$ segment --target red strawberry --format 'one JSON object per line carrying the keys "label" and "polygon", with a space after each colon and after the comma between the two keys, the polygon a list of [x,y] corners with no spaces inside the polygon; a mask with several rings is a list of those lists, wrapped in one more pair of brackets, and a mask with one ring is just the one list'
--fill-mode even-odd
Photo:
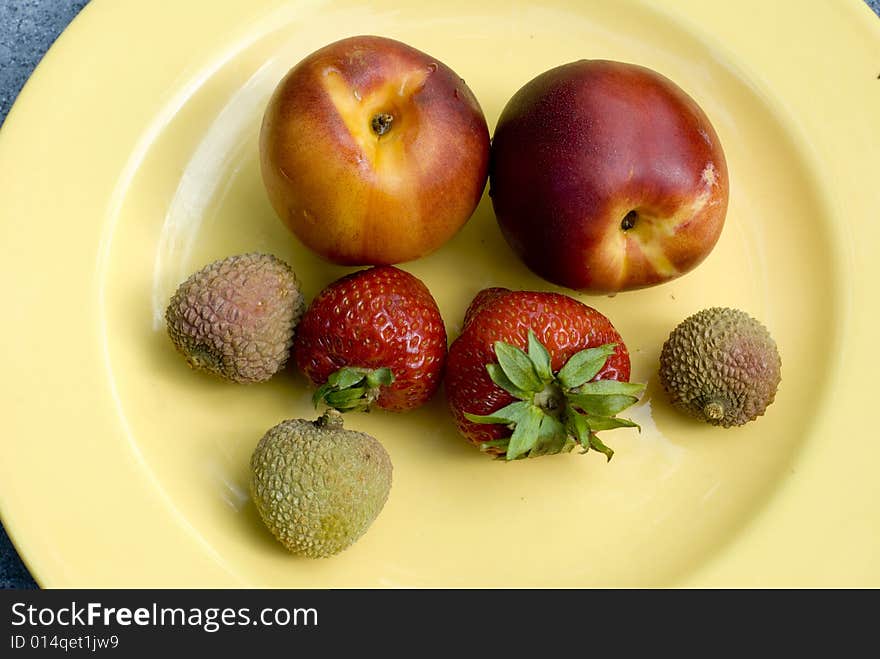
{"label": "red strawberry", "polygon": [[299,324],[294,345],[294,358],[297,365],[318,387],[314,400],[343,411],[368,408],[372,404],[390,411],[406,411],[424,404],[439,388],[446,356],[447,342],[445,328],[436,303],[426,286],[413,275],[391,266],[379,266],[351,274],[332,283],[315,297]]}
{"label": "red strawberry", "polygon": [[562,294],[490,288],[480,292],[466,311],[462,333],[450,346],[445,383],[447,399],[459,429],[468,441],[489,453],[511,459],[570,451],[576,445],[601,451],[610,459],[613,452],[596,437],[597,431],[619,427],[638,427],[631,421],[613,415],[635,402],[644,385],[628,383],[630,366],[628,350],[609,319],[596,310]]}
{"label": "red strawberry", "polygon": [[471,302],[467,309],[463,320],[462,329],[465,329],[473,318],[477,316],[484,307],[499,297],[512,292],[508,289],[499,287],[491,287],[480,290]]}

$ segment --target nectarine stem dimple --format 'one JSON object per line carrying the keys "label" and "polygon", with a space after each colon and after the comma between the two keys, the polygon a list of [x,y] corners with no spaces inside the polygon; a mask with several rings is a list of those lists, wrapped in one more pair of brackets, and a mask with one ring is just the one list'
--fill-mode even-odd
{"label": "nectarine stem dimple", "polygon": [[371,121],[371,128],[377,136],[382,136],[390,130],[394,118],[391,114],[381,113],[374,116]]}
{"label": "nectarine stem dimple", "polygon": [[625,231],[631,229],[635,226],[638,215],[635,210],[630,210],[624,217],[621,223],[621,229]]}

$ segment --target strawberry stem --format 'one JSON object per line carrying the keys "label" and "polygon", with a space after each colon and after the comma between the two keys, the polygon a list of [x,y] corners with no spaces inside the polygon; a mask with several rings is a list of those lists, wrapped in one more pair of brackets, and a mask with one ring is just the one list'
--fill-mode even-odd
{"label": "strawberry stem", "polygon": [[368,411],[372,405],[378,398],[383,386],[388,386],[394,382],[394,375],[389,368],[372,369],[346,366],[341,368],[329,376],[326,382],[317,389],[311,400],[317,409],[322,403],[328,407],[342,412],[359,411]]}
{"label": "strawberry stem", "polygon": [[566,452],[579,445],[583,454],[591,449],[603,453],[609,461],[614,452],[597,437],[599,431],[623,427],[639,427],[632,420],[614,416],[637,401],[646,385],[612,380],[594,380],[618,346],[612,343],[583,350],[573,355],[557,373],[551,372],[549,352],[530,329],[528,339],[528,353],[517,347],[500,341],[494,345],[497,362],[486,366],[492,382],[519,400],[488,415],[464,414],[473,423],[504,425],[512,430],[510,437],[483,442],[482,449],[503,448],[507,460]]}

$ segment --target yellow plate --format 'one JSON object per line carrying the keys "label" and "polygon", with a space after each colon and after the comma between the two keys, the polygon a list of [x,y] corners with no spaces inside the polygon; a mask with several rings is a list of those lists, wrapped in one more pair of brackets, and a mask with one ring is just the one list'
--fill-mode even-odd
{"label": "yellow plate", "polygon": [[[0,135],[0,224],[3,240],[3,434],[0,487],[3,519],[28,564],[43,586],[735,586],[880,585],[880,447],[872,419],[878,364],[875,342],[880,142],[880,23],[862,3],[745,2],[442,2],[295,2],[245,0],[125,3],[94,0],[59,40],[23,91]],[[608,433],[616,459],[571,455],[507,464],[488,460],[457,437],[441,397],[405,417],[377,413],[348,422],[383,439],[396,466],[389,504],[356,546],[329,561],[292,558],[264,531],[246,492],[248,457],[264,430],[286,417],[312,414],[304,378],[289,373],[258,387],[231,386],[188,370],[165,336],[160,314],[171,292],[186,275],[214,258],[250,250],[268,250],[294,263],[309,297],[343,272],[304,251],[274,217],[259,181],[256,141],[263,108],[277,80],[302,56],[333,39],[371,32],[405,41],[444,61],[465,78],[482,103],[492,128],[505,101],[537,72],[580,57],[618,59],[648,65],[673,79],[696,98],[711,118],[727,151],[732,193],[727,224],[717,248],[697,270],[673,283],[612,298],[579,296],[611,317],[633,352],[634,379],[650,382],[647,396],[632,413],[644,430]],[[689,421],[669,409],[655,383],[659,348],[673,326],[698,308],[734,305],[765,321],[781,347],[784,383],[766,416],[740,429],[720,430]],[[484,285],[550,290],[506,249],[486,199],[463,231],[433,256],[403,266],[430,285],[454,338],[467,302]]]}

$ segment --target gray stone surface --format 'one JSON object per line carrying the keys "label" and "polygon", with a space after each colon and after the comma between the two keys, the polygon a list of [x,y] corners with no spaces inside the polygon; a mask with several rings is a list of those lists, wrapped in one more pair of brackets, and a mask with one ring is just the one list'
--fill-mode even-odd
{"label": "gray stone surface", "polygon": [[88,0],[0,0],[0,124],[4,120],[18,93],[43,55],[61,32],[78,13]]}
{"label": "gray stone surface", "polygon": [[[0,0],[0,125],[4,121],[11,106],[20,90],[43,55],[61,32],[89,0]],[[0,588],[37,588],[36,584],[19,558],[6,533],[0,524]],[[865,0],[870,7],[880,16],[880,0]]]}

